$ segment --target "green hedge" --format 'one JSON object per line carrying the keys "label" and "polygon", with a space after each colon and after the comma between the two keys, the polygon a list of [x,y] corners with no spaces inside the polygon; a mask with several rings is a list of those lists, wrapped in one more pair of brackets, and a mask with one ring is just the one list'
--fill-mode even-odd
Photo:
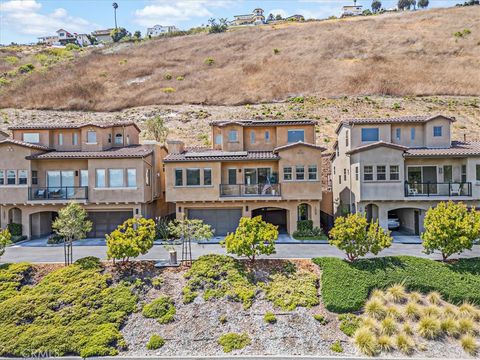
{"label": "green hedge", "polygon": [[465,300],[480,304],[480,258],[464,259],[452,264],[447,264],[425,259],[407,256],[399,256],[370,259],[362,259],[352,264],[337,258],[317,258],[312,260],[322,268],[321,289],[323,301],[328,310],[340,313],[356,311],[360,310],[372,290],[376,288],[384,288],[396,283],[404,283],[407,289],[424,292],[439,291],[445,299],[454,303],[459,303]]}

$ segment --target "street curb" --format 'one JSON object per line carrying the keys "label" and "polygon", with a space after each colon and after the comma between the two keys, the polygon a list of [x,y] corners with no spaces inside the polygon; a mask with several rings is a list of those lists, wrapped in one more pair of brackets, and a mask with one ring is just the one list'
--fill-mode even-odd
{"label": "street curb", "polygon": [[[336,356],[311,356],[293,355],[289,356],[279,355],[232,355],[228,356],[224,355],[212,356],[120,356],[90,357],[87,359],[110,360],[118,360],[122,359],[129,360],[180,360],[231,360],[233,359],[238,360],[343,360],[363,360],[368,359],[368,357],[348,356],[344,356],[340,355]],[[401,357],[375,357],[375,360],[448,360],[448,358],[423,358]],[[45,356],[41,359],[64,360],[79,360],[83,358],[77,356],[54,357]],[[0,357],[0,360],[11,360],[16,358],[6,357]],[[455,358],[455,360],[469,360],[466,358]]]}

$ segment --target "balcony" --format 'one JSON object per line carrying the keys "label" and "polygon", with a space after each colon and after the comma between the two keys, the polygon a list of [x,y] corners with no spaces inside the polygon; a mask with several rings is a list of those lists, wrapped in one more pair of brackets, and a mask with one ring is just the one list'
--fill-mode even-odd
{"label": "balcony", "polygon": [[405,197],[457,197],[461,196],[468,197],[472,196],[472,182],[459,182],[439,183],[429,182],[425,183],[411,182],[405,182]]}
{"label": "balcony", "polygon": [[277,197],[281,196],[281,188],[280,184],[256,184],[252,185],[238,184],[233,185],[225,184],[220,184],[220,197]]}
{"label": "balcony", "polygon": [[29,201],[61,200],[88,200],[88,187],[29,187],[28,196]]}

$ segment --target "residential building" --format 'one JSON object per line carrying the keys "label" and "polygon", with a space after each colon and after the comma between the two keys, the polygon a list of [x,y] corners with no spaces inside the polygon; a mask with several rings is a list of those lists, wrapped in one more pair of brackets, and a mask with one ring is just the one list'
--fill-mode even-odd
{"label": "residential building", "polygon": [[234,16],[234,20],[230,22],[230,25],[236,26],[245,25],[260,25],[265,23],[265,21],[264,10],[260,8],[255,8],[251,14],[240,15],[236,15]]}
{"label": "residential building", "polygon": [[145,35],[153,37],[163,35],[168,33],[177,32],[180,30],[174,26],[168,26],[156,25],[150,28],[147,28],[147,34]]}
{"label": "residential building", "polygon": [[479,207],[480,193],[480,142],[455,141],[451,139],[451,128],[455,118],[439,115],[432,116],[410,116],[391,118],[382,118],[350,119],[341,122],[337,129],[338,140],[335,145],[335,152],[332,156],[332,172],[334,211],[337,216],[349,212],[358,212],[365,213],[368,219],[378,219],[381,226],[388,228],[388,218],[399,218],[401,233],[417,235],[423,231],[423,221],[426,211],[440,202],[449,200],[462,201],[470,206]]}
{"label": "residential building", "polygon": [[117,123],[105,123],[25,125],[17,125],[9,128],[12,132],[12,137],[0,140],[0,227],[4,227],[9,223],[18,223],[23,225],[23,235],[32,238],[48,235],[52,232],[51,225],[59,210],[73,200],[80,203],[87,211],[93,225],[89,237],[102,237],[113,230],[126,219],[135,216],[153,217],[168,214],[168,208],[164,200],[164,180],[162,162],[167,150],[155,143],[139,144],[140,129],[134,122],[119,122]]}
{"label": "residential building", "polygon": [[59,43],[59,37],[56,35],[52,36],[50,36],[38,37],[38,43],[47,45],[51,46]]}
{"label": "residential building", "polygon": [[83,47],[91,45],[91,42],[87,34],[77,34],[75,33],[74,35],[76,39],[76,42],[78,45]]}
{"label": "residential building", "polygon": [[208,148],[189,148],[181,141],[169,141],[168,146],[169,155],[164,159],[166,181],[166,202],[176,203],[176,217],[198,218],[211,225],[215,230],[216,235],[224,235],[235,230],[241,217],[262,216],[264,220],[279,226],[280,231],[292,233],[296,230],[298,220],[311,219],[316,227],[320,225],[320,203],[322,199],[322,153],[325,149],[315,145],[315,122],[308,120],[245,120],[211,122],[212,147]]}
{"label": "residential building", "polygon": [[341,17],[358,16],[363,14],[363,6],[361,5],[357,5],[357,1],[355,0],[353,5],[346,5],[342,7],[342,13]]}
{"label": "residential building", "polygon": [[284,19],[286,21],[296,21],[300,22],[305,21],[305,19],[303,15],[296,14],[294,15],[289,16]]}
{"label": "residential building", "polygon": [[95,30],[91,35],[97,39],[98,43],[111,43],[114,41],[113,40],[110,34],[113,29],[105,29],[101,30]]}
{"label": "residential building", "polygon": [[58,38],[58,43],[60,43],[60,45],[65,45],[71,43],[75,44],[76,42],[77,44],[77,40],[75,36],[75,35],[63,29],[60,29],[56,31]]}

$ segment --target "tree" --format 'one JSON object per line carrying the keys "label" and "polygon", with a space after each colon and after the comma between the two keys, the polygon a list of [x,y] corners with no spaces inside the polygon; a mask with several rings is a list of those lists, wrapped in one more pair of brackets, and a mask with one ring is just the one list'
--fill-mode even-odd
{"label": "tree", "polygon": [[138,30],[134,32],[134,37],[138,39],[142,38],[141,37],[141,31]]}
{"label": "tree", "polygon": [[415,11],[417,6],[417,1],[415,0],[410,0],[410,4],[413,8]]}
{"label": "tree", "polygon": [[1,256],[5,253],[5,249],[8,244],[10,244],[11,240],[11,235],[8,229],[0,229],[0,256]]}
{"label": "tree", "polygon": [[86,238],[87,234],[92,228],[92,222],[87,219],[87,212],[78,203],[72,202],[65,207],[59,210],[58,216],[52,225],[52,228],[56,234],[63,238],[64,242],[65,265],[70,265],[73,260],[73,247],[72,245],[73,241]]}
{"label": "tree", "polygon": [[129,36],[130,36],[130,34],[125,28],[121,27],[120,28],[116,28],[112,30],[111,29],[110,35],[115,43],[119,41],[123,38]]}
{"label": "tree", "polygon": [[219,23],[216,22],[216,19],[212,18],[211,17],[208,21],[210,25],[209,28],[209,33],[221,33],[227,31],[228,27],[227,20],[226,18],[221,18],[219,19]]}
{"label": "tree", "polygon": [[275,20],[275,18],[273,14],[271,13],[270,13],[267,19],[267,22],[271,22]]}
{"label": "tree", "polygon": [[146,133],[147,137],[153,139],[158,142],[164,144],[168,136],[169,131],[165,124],[163,119],[158,115],[149,119],[145,122],[146,128]]}
{"label": "tree", "polygon": [[211,226],[198,219],[192,219],[184,218],[182,219],[177,219],[169,223],[169,230],[170,234],[174,237],[182,240],[182,262],[186,265],[191,265],[192,261],[191,250],[191,242],[193,239],[200,240],[209,240],[213,236],[213,232]]}
{"label": "tree", "polygon": [[135,217],[127,220],[115,230],[107,236],[106,234],[107,254],[108,259],[113,259],[114,264],[116,259],[121,259],[123,263],[128,262],[130,258],[138,257],[141,254],[146,254],[153,246],[156,232],[155,229],[155,222],[151,219],[146,219],[142,217]]}
{"label": "tree", "polygon": [[398,0],[398,9],[403,10],[410,9],[411,5],[411,0]]}
{"label": "tree", "polygon": [[117,29],[117,21],[116,12],[118,8],[118,5],[115,1],[114,3],[113,1],[112,6],[114,10],[114,15],[115,25],[115,29]]}
{"label": "tree", "polygon": [[429,4],[429,0],[418,0],[418,7],[421,8],[427,8]]}
{"label": "tree", "polygon": [[382,250],[391,246],[392,238],[389,231],[385,230],[379,226],[378,220],[374,222],[373,219],[369,224],[364,214],[355,213],[344,217],[339,217],[335,220],[335,224],[329,234],[331,238],[329,244],[335,246],[341,250],[346,252],[347,259],[352,262],[356,260],[361,256],[364,256],[368,253],[378,254]]}
{"label": "tree", "polygon": [[244,217],[240,219],[239,225],[234,233],[229,233],[222,243],[222,246],[225,246],[228,253],[232,253],[238,256],[246,256],[253,264],[257,255],[269,255],[275,253],[275,242],[278,238],[278,231],[277,226],[263,221],[261,216],[257,216],[252,218]]}
{"label": "tree", "polygon": [[281,14],[277,14],[275,17],[275,20],[282,20],[283,19]]}
{"label": "tree", "polygon": [[379,11],[381,9],[382,5],[381,1],[377,0],[373,0],[371,7],[373,12],[375,13]]}
{"label": "tree", "polygon": [[480,236],[480,213],[474,209],[469,210],[465,204],[449,201],[448,203],[444,202],[440,202],[435,208],[430,208],[426,213],[424,221],[425,230],[421,235],[426,254],[430,254],[437,250],[441,252],[444,261],[454,253],[460,253],[465,250],[471,250],[474,244]]}

